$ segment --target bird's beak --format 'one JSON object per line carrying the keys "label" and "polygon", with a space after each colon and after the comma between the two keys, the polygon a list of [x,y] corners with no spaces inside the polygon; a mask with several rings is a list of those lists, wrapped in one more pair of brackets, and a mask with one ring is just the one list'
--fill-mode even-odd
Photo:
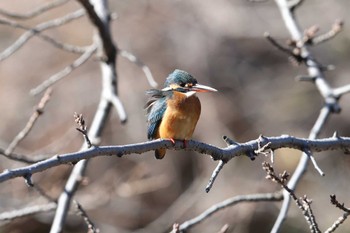
{"label": "bird's beak", "polygon": [[191,91],[202,92],[217,92],[217,90],[211,87],[199,84],[197,84],[193,85],[190,89]]}

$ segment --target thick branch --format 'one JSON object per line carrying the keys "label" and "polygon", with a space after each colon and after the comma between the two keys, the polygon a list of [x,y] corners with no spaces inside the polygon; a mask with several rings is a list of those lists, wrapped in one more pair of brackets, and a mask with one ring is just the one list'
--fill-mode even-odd
{"label": "thick branch", "polygon": [[99,33],[99,37],[102,41],[103,48],[104,58],[106,61],[106,63],[114,63],[116,57],[117,49],[114,43],[110,34],[109,25],[109,21],[110,19],[109,14],[107,17],[103,17],[100,15],[98,13],[95,9],[95,7],[99,8],[99,10],[103,9],[102,11],[104,11],[104,9],[108,9],[104,4],[108,4],[104,1],[99,2],[94,5],[89,1],[87,0],[77,0],[80,2],[87,12],[91,21],[92,22]]}
{"label": "thick branch", "polygon": [[[102,131],[106,124],[106,120],[110,112],[111,107],[112,105],[111,100],[106,97],[117,96],[117,84],[116,61],[116,57],[117,49],[113,42],[109,28],[111,19],[108,10],[108,2],[105,0],[77,0],[82,4],[95,27],[96,31],[94,35],[95,43],[97,46],[98,51],[101,56],[100,62],[102,82],[102,91],[99,105],[94,117],[91,127],[88,133],[89,138],[94,145],[98,144]],[[85,158],[77,163],[72,172],[65,187],[65,191],[61,194],[58,202],[58,206],[50,232],[53,233],[62,232],[65,221],[72,198],[79,185],[82,176],[84,175],[86,167],[88,163],[88,158]],[[126,121],[126,114],[125,118],[121,118],[122,123]],[[120,111],[117,109],[118,113],[122,116]],[[86,143],[82,148],[86,148]]]}
{"label": "thick branch", "polygon": [[[281,14],[284,22],[293,40],[299,45],[300,53],[306,64],[308,71],[308,76],[313,78],[315,84],[319,92],[324,99],[325,105],[322,109],[319,116],[312,129],[309,136],[310,139],[315,139],[319,134],[330,114],[331,113],[339,113],[341,109],[338,103],[339,96],[335,96],[334,90],[325,79],[323,73],[324,71],[315,60],[309,50],[307,44],[303,43],[303,35],[295,17],[294,12],[295,8],[291,8],[287,0],[274,0],[279,8]],[[294,190],[297,184],[302,177],[306,170],[308,161],[308,157],[306,153],[303,153],[298,165],[288,184],[289,189]],[[287,214],[289,208],[290,200],[288,192],[284,191],[284,198],[281,210],[272,230],[271,233],[274,233],[278,232]],[[342,94],[349,91],[346,89],[337,89],[337,92]]]}
{"label": "thick branch", "polygon": [[[250,154],[265,144],[270,143],[268,149],[274,150],[282,148],[291,148],[303,151],[304,150],[308,150],[316,152],[334,150],[342,150],[347,151],[350,147],[350,137],[334,137],[322,139],[317,139],[313,140],[309,139],[298,138],[286,135],[283,135],[279,137],[265,137],[262,142],[261,138],[244,143],[229,146],[225,148],[221,148],[208,144],[192,140],[187,141],[186,150],[200,152],[198,153],[211,155],[214,160],[223,160],[228,161],[233,158],[242,155]],[[82,160],[102,156],[115,156],[122,157],[123,155],[134,154],[140,154],[157,149],[163,148],[177,150],[183,149],[183,141],[177,141],[174,146],[170,140],[159,139],[154,141],[118,146],[108,146],[94,147],[87,150],[59,155],[28,166],[10,170],[6,170],[0,174],[0,183],[16,177],[21,177],[37,173],[62,164],[73,163]]]}

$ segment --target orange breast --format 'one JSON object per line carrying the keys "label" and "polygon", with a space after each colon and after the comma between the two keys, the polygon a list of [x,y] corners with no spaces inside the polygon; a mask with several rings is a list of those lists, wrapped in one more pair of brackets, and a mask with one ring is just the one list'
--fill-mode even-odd
{"label": "orange breast", "polygon": [[185,94],[178,92],[174,92],[173,97],[167,101],[167,108],[165,112],[161,123],[159,127],[159,138],[171,138],[181,140],[186,140],[190,139],[193,133],[199,118],[201,110],[200,102],[196,95],[192,95],[188,98]]}

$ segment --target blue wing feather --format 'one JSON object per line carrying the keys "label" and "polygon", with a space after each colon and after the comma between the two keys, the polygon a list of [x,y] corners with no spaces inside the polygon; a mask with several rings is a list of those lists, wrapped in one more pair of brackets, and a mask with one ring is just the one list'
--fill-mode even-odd
{"label": "blue wing feather", "polygon": [[155,139],[156,134],[163,117],[166,110],[166,101],[167,99],[163,92],[159,90],[151,90],[147,92],[147,93],[151,95],[152,99],[146,104],[147,114],[148,128],[147,135],[148,139]]}

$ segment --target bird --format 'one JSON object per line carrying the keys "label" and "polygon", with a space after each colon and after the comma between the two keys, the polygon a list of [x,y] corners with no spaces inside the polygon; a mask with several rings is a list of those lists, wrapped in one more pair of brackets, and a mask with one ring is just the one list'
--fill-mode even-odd
{"label": "bird", "polygon": [[[164,88],[160,90],[156,89],[152,89],[145,92],[150,96],[145,108],[147,111],[147,121],[148,125],[147,136],[149,140],[159,139],[158,138],[171,140],[174,145],[176,140],[183,140],[186,148],[186,140],[189,140],[192,136],[201,113],[201,105],[196,93],[201,92],[217,92],[217,90],[211,87],[199,84],[195,78],[186,71],[175,69],[172,73],[168,75],[164,84]],[[156,159],[162,159],[166,153],[166,149],[155,149],[155,155]]]}

